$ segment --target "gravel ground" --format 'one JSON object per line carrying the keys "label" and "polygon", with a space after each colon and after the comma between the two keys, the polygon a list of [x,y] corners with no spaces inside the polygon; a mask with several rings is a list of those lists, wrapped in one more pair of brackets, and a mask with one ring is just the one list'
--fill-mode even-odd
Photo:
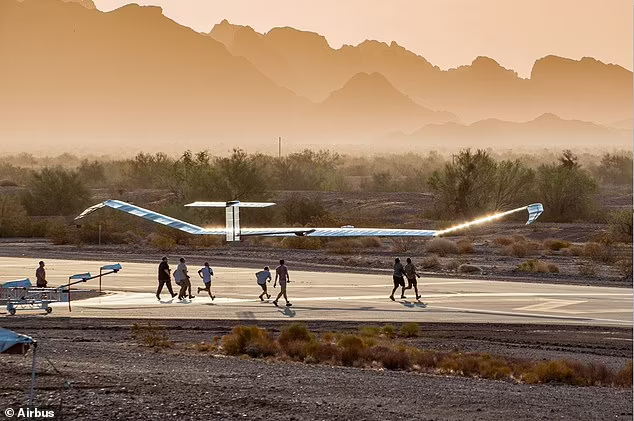
{"label": "gravel ground", "polygon": [[[526,385],[507,382],[402,372],[311,365],[273,360],[259,360],[209,355],[191,349],[190,344],[226,333],[238,322],[183,320],[162,320],[176,346],[160,353],[138,345],[130,336],[129,321],[113,319],[63,319],[26,317],[18,319],[2,319],[2,326],[33,336],[40,341],[37,405],[58,408],[62,392],[64,419],[121,419],[152,420],[174,417],[185,419],[325,420],[330,419],[368,420],[405,419],[438,420],[525,420],[545,419],[586,420],[632,419],[632,389],[553,385]],[[412,344],[426,347],[513,354],[534,358],[566,357],[619,365],[632,356],[632,329],[558,326],[429,324],[422,327],[424,335]],[[30,359],[12,355],[1,355],[3,380],[0,384],[0,409],[25,404],[30,378]],[[313,330],[357,330],[359,323],[312,322],[307,325]],[[259,324],[278,332],[284,322]],[[71,382],[71,389],[60,390],[65,379]],[[49,358],[62,375],[55,373],[45,358]]]}

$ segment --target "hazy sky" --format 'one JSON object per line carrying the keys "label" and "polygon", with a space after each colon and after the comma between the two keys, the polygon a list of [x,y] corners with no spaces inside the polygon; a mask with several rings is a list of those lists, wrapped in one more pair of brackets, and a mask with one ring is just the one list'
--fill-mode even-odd
{"label": "hazy sky", "polygon": [[[470,63],[476,56],[485,55],[495,59],[504,66],[516,70],[521,76],[528,77],[534,60],[549,54],[553,54],[577,59],[588,55],[606,62],[619,64],[631,70],[633,50],[633,8],[631,0],[152,0],[148,1],[138,0],[139,4],[161,6],[165,15],[198,31],[207,32],[224,18],[235,24],[249,25],[259,32],[265,32],[276,26],[288,26],[320,33],[326,37],[332,47],[337,48],[344,44],[357,44],[368,38],[388,42],[395,41],[444,69]],[[111,10],[131,2],[124,0],[93,0],[100,10]]]}

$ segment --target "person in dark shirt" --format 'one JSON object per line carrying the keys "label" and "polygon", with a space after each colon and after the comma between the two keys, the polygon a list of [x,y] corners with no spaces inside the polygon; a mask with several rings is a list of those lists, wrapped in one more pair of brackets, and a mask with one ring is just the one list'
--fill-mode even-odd
{"label": "person in dark shirt", "polygon": [[172,298],[173,298],[177,295],[173,291],[171,283],[170,270],[167,257],[163,257],[161,262],[158,268],[158,281],[159,283],[156,295],[157,298],[160,302],[160,295],[162,291],[164,285],[166,286]]}
{"label": "person in dark shirt", "polygon": [[401,298],[406,298],[404,294],[405,287],[405,283],[404,279],[405,271],[403,266],[400,262],[400,258],[395,258],[393,277],[394,288],[389,298],[393,301],[395,301],[394,294],[400,285],[402,287],[402,291]]}
{"label": "person in dark shirt", "polygon": [[47,287],[46,274],[44,267],[45,267],[45,263],[43,261],[39,261],[39,266],[36,271],[36,286],[40,288],[45,288]]}
{"label": "person in dark shirt", "polygon": [[417,271],[415,266],[412,262],[411,258],[406,258],[407,263],[404,268],[405,273],[408,281],[408,286],[403,289],[405,290],[414,288],[415,294],[417,300],[421,298],[421,295],[419,295],[417,285],[417,278],[421,278]]}

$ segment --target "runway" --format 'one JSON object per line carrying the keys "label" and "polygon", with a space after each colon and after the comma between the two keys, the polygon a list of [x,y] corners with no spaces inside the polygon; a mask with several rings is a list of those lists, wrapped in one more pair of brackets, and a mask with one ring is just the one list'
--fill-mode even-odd
{"label": "runway", "polygon": [[[632,326],[632,290],[624,288],[581,286],[426,277],[419,279],[420,301],[415,300],[413,290],[406,291],[407,299],[389,300],[392,284],[391,274],[382,275],[295,271],[289,266],[291,282],[288,286],[288,294],[293,307],[284,307],[282,298],[278,309],[269,301],[261,302],[257,297],[261,291],[255,280],[255,269],[216,267],[212,290],[217,297],[213,302],[204,292],[187,301],[170,300],[165,288],[160,302],[155,297],[158,264],[121,262],[124,270],[103,278],[102,288],[106,295],[72,302],[72,312],[66,303],[53,303],[53,314],[44,317],[115,317],[135,319],[178,318],[257,320],[334,320],[379,322],[383,321],[513,323],[570,324],[616,326]],[[98,274],[100,265],[119,262],[103,262],[47,259],[46,264],[48,286],[64,285],[71,274],[87,272]],[[36,259],[0,257],[0,283],[28,276],[35,284]],[[203,285],[197,274],[198,265],[188,264],[194,292]],[[37,311],[18,311],[17,316],[9,316],[3,306],[0,311],[3,318],[44,313]],[[98,289],[98,280],[76,286],[83,289]],[[276,295],[280,288],[273,289],[271,281],[268,292]]]}

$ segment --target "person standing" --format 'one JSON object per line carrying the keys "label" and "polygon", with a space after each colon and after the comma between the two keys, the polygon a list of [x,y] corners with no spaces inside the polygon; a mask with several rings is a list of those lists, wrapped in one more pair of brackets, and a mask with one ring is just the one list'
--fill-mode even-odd
{"label": "person standing", "polygon": [[188,295],[188,288],[189,290],[189,298],[195,298],[191,293],[191,284],[190,279],[187,268],[184,258],[180,258],[180,262],[175,272],[174,276],[176,280],[180,282],[179,284],[181,287],[178,298],[181,300],[185,299]]}
{"label": "person standing", "polygon": [[276,276],[274,284],[275,289],[278,279],[279,279],[280,286],[281,290],[276,298],[273,302],[274,306],[278,306],[278,300],[283,296],[286,302],[286,306],[293,306],[288,300],[286,289],[287,283],[290,283],[290,278],[288,273],[288,269],[285,264],[284,259],[280,260],[280,265],[276,269]]}
{"label": "person standing", "polygon": [[166,286],[168,291],[173,299],[177,294],[173,292],[171,281],[171,270],[170,270],[167,257],[163,257],[159,265],[158,270],[158,281],[159,283],[156,295],[157,298],[160,302],[160,295],[162,291],[164,286]]}
{"label": "person standing", "polygon": [[46,288],[47,286],[45,266],[45,264],[43,261],[39,261],[39,266],[36,270],[36,286],[39,288]]}
{"label": "person standing", "polygon": [[414,288],[416,297],[417,300],[421,298],[421,295],[419,295],[417,287],[417,278],[420,278],[420,275],[417,273],[415,265],[412,262],[411,257],[406,259],[407,264],[405,265],[404,270],[406,277],[408,281],[408,285],[403,289],[405,290]]}
{"label": "person standing", "polygon": [[197,293],[200,293],[202,291],[207,291],[212,301],[216,298],[212,295],[211,290],[212,281],[214,273],[212,268],[210,268],[209,263],[205,262],[203,267],[198,272],[199,276],[202,278],[205,288],[198,287]]}
{"label": "person standing", "polygon": [[270,296],[267,291],[267,286],[266,284],[268,280],[269,284],[272,279],[269,267],[265,265],[264,270],[255,273],[256,278],[258,285],[262,288],[262,292],[263,291],[259,297],[261,301],[264,301],[263,297],[265,294],[268,300]]}
{"label": "person standing", "polygon": [[402,287],[402,291],[401,298],[406,298],[404,294],[405,287],[405,283],[404,278],[405,273],[403,265],[400,262],[400,258],[395,258],[395,263],[393,269],[394,269],[393,274],[393,279],[394,287],[391,294],[389,298],[393,301],[395,301],[394,294],[400,285]]}

